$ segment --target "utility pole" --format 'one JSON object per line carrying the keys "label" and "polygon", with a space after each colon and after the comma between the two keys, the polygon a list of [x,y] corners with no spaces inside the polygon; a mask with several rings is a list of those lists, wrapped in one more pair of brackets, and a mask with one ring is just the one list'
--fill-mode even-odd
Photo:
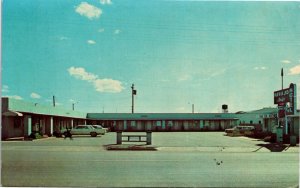
{"label": "utility pole", "polygon": [[192,113],[194,113],[194,103],[188,102],[189,105],[192,104]]}
{"label": "utility pole", "polygon": [[132,90],[132,113],[134,113],[134,95],[138,94],[136,93],[138,92],[134,89],[134,85],[133,83],[131,88]]}
{"label": "utility pole", "polygon": [[75,108],[75,104],[79,103],[74,101],[72,103],[72,109],[74,112]]}
{"label": "utility pole", "polygon": [[53,94],[53,105],[55,108],[55,96]]}

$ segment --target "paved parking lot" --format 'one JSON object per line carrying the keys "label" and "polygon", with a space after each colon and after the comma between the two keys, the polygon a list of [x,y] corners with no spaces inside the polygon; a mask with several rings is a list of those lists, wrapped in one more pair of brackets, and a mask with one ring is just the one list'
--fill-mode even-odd
{"label": "paved parking lot", "polygon": [[3,186],[31,186],[78,187],[164,187],[169,186],[178,187],[294,187],[299,184],[299,147],[283,147],[275,152],[264,142],[258,140],[242,137],[228,137],[219,132],[177,132],[161,133],[153,133],[153,144],[158,151],[106,151],[104,145],[116,144],[116,133],[109,133],[100,137],[76,136],[73,140],[60,138],[51,138],[32,141],[18,141],[2,142],[2,165],[1,182]]}

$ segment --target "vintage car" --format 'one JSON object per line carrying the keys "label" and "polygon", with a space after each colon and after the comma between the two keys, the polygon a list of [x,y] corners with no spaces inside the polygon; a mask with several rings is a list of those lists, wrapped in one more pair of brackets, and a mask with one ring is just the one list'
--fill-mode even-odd
{"label": "vintage car", "polygon": [[109,132],[108,129],[109,128],[105,128],[100,125],[91,125],[96,129],[102,129],[106,132],[102,133],[104,134],[108,132]]}
{"label": "vintage car", "polygon": [[229,136],[249,136],[253,134],[254,134],[255,128],[254,126],[235,126],[235,127],[227,129],[225,129],[225,133]]}
{"label": "vintage car", "polygon": [[[73,135],[89,135],[93,137],[96,137],[98,135],[103,134],[101,135],[105,134],[105,130],[103,129],[96,129],[91,125],[79,125],[69,130],[72,136]],[[64,136],[66,136],[68,134],[68,130],[64,130],[62,131]]]}

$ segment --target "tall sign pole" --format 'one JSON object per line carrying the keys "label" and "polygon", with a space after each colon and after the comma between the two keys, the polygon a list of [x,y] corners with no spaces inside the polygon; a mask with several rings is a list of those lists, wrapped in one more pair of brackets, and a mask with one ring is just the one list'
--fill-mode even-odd
{"label": "tall sign pole", "polygon": [[[284,122],[285,132],[287,135],[287,120],[286,113],[286,109],[287,107],[285,102],[284,104],[284,108],[283,106],[284,112]],[[283,71],[283,67],[281,70],[281,77],[282,89],[283,91],[283,78],[284,74]]]}
{"label": "tall sign pole", "polygon": [[138,94],[136,93],[138,92],[134,89],[134,85],[133,83],[131,88],[132,90],[132,113],[134,113],[134,95]]}
{"label": "tall sign pole", "polygon": [[283,89],[283,78],[284,74],[283,71],[283,67],[281,70],[281,75],[282,87],[282,91]]}

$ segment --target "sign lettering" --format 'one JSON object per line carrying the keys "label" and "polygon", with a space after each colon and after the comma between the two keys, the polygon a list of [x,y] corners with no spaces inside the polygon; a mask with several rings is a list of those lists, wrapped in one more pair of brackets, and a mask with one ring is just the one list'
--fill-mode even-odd
{"label": "sign lettering", "polygon": [[[286,116],[284,115],[290,115],[294,114],[296,107],[296,98],[295,100],[296,92],[296,85],[291,83],[289,88],[284,89],[277,91],[274,92],[274,104],[277,104],[278,106],[278,117],[281,118]],[[287,103],[291,104],[287,107]]]}

